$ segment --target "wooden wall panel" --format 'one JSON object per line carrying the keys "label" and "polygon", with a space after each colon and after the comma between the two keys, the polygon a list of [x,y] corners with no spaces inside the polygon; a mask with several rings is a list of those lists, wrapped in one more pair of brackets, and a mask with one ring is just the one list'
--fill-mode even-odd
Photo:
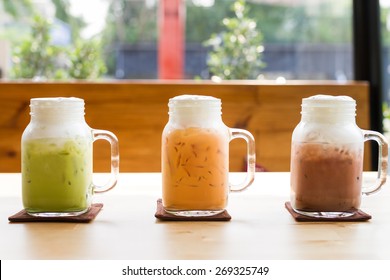
{"label": "wooden wall panel", "polygon": [[[0,172],[20,172],[20,140],[22,132],[29,122],[29,99],[35,97],[44,97],[73,96],[83,98],[87,104],[85,109],[87,123],[93,128],[110,130],[116,134],[120,143],[120,170],[124,172],[159,172],[160,168],[161,133],[168,119],[168,99],[181,94],[197,94],[214,96],[222,99],[223,119],[227,126],[247,129],[255,136],[256,142],[257,163],[270,171],[288,171],[290,162],[290,148],[291,134],[300,119],[300,107],[302,98],[317,94],[348,95],[357,100],[357,123],[362,128],[369,129],[369,107],[368,84],[363,82],[339,84],[331,82],[319,82],[299,81],[282,85],[254,82],[226,82],[218,84],[210,82],[180,81],[171,82],[155,81],[118,81],[98,83],[87,82],[61,83],[0,82],[0,100],[1,104],[0,125]],[[231,171],[242,171],[245,165],[245,141],[235,140],[231,144],[230,161]],[[97,141],[94,146],[94,168],[96,172],[109,171],[108,156],[109,158],[108,144],[103,141]],[[370,151],[366,148],[366,170],[370,169]]]}

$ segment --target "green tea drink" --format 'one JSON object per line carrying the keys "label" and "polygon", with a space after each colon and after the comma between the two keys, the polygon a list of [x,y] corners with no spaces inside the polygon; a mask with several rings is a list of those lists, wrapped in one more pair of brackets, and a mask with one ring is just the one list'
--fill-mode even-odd
{"label": "green tea drink", "polygon": [[26,211],[32,214],[42,212],[61,213],[86,211],[89,207],[92,194],[92,143],[85,138],[75,138],[69,139],[55,138],[47,138],[43,139],[34,139],[23,141],[22,146],[22,181],[23,203]]}

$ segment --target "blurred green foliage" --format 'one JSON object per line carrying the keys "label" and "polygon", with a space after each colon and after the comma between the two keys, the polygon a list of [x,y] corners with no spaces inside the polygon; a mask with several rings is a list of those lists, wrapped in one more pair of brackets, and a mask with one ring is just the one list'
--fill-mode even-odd
{"label": "blurred green foliage", "polygon": [[51,0],[55,8],[55,17],[63,22],[68,24],[70,27],[72,36],[72,40],[73,42],[77,41],[80,37],[80,30],[88,25],[86,23],[81,17],[71,15],[70,10],[70,4],[69,0]]}
{"label": "blurred green foliage", "polygon": [[69,52],[69,57],[70,63],[68,73],[69,77],[76,79],[95,79],[99,77],[106,72],[106,67],[102,58],[101,43],[97,40],[79,40],[75,44],[73,50]]}
{"label": "blurred green foliage", "polygon": [[28,79],[44,77],[51,79],[55,71],[55,58],[60,54],[60,49],[50,44],[50,23],[46,20],[36,15],[33,22],[31,35],[31,39],[26,39],[19,45],[14,48],[13,57],[13,67],[11,71],[11,76],[14,78],[24,78]]}
{"label": "blurred green foliage", "polygon": [[19,18],[26,15],[31,14],[34,8],[31,0],[16,0],[18,1],[12,0],[0,0],[0,2],[2,5],[5,11],[13,17],[15,18]]}
{"label": "blurred green foliage", "polygon": [[211,45],[212,49],[209,53],[209,58],[207,62],[210,72],[214,75],[224,80],[241,79],[255,79],[260,75],[260,71],[265,65],[262,60],[262,53],[264,49],[262,45],[263,36],[259,30],[255,21],[248,17],[248,8],[244,0],[239,0],[233,3],[232,9],[234,12],[234,16],[230,18],[223,18],[222,23],[226,29],[218,34],[213,34],[210,39],[205,42],[206,47]]}
{"label": "blurred green foliage", "polygon": [[83,40],[79,39],[75,44],[67,47],[62,47],[56,46],[51,43],[50,32],[51,23],[46,19],[39,16],[34,16],[30,37],[14,48],[13,57],[13,67],[11,70],[11,78],[20,79],[18,78],[42,80],[51,79],[95,79],[101,76],[105,71],[105,65],[102,56],[100,43],[96,40]]}
{"label": "blurred green foliage", "polygon": [[[330,1],[320,1],[316,4],[300,3],[293,1],[286,5],[276,2],[271,4],[259,1],[247,1],[248,12],[247,17],[254,20],[263,37],[263,42],[269,44],[322,43],[350,43],[352,39],[352,1],[328,0]],[[154,1],[136,0],[107,0],[110,4],[105,27],[101,35],[104,50],[103,55],[109,74],[113,75],[116,61],[116,52],[119,45],[146,43],[156,44],[158,37],[158,0],[151,4]],[[186,10],[186,42],[193,43],[200,43],[210,38],[212,33],[219,33],[225,30],[225,26],[221,24],[223,19],[235,17],[234,12],[230,8],[235,0],[215,0],[213,6],[209,7],[196,6],[192,0],[185,0]],[[22,29],[19,23],[25,23],[34,13],[34,5],[32,0],[0,0],[0,4],[6,12],[19,20],[0,31],[0,38],[11,38],[11,42],[19,43],[25,36],[25,25]],[[70,12],[70,0],[51,0],[55,7],[55,17],[68,24],[72,31],[72,42],[75,43],[80,37],[80,30],[87,25],[80,16],[72,16]],[[389,44],[390,40],[389,8],[382,8],[383,42]]]}

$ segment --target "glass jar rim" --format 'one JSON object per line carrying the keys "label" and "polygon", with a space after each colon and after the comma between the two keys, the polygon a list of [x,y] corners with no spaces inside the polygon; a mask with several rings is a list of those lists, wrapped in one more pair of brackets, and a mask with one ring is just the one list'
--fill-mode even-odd
{"label": "glass jar rim", "polygon": [[168,107],[201,107],[205,106],[220,107],[221,105],[221,99],[210,96],[202,95],[185,94],[183,95],[176,96],[174,97],[169,99]]}
{"label": "glass jar rim", "polygon": [[30,99],[30,114],[32,117],[47,118],[63,119],[72,116],[84,116],[84,108],[85,104],[83,99],[74,97],[41,97],[39,98],[34,98]]}
{"label": "glass jar rim", "polygon": [[310,107],[311,108],[315,107],[316,108],[355,108],[356,106],[356,102],[353,98],[344,95],[336,96],[321,94],[318,95],[310,96],[310,97],[302,99],[302,108]]}
{"label": "glass jar rim", "polygon": [[30,101],[30,106],[49,107],[60,107],[68,105],[73,105],[71,106],[78,105],[84,105],[84,100],[80,98],[74,97],[41,97],[37,98],[31,98]]}

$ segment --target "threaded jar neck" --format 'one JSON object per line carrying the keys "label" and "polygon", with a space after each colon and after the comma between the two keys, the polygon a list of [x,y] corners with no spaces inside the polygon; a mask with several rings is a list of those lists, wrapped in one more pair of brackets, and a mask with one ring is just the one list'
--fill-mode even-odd
{"label": "threaded jar neck", "polygon": [[221,100],[217,98],[209,96],[193,95],[181,95],[170,99],[168,104],[169,110],[169,114],[170,118],[180,122],[181,124],[201,126],[203,122],[210,122],[214,120],[221,120]]}
{"label": "threaded jar neck", "polygon": [[51,122],[79,120],[84,120],[84,100],[79,98],[69,97],[56,97],[54,98],[32,98],[30,101],[30,113],[32,120],[35,120]]}
{"label": "threaded jar neck", "polygon": [[355,122],[356,110],[356,101],[348,96],[340,96],[320,95],[316,95],[308,98],[304,98],[302,101],[302,109],[301,113],[303,121],[313,121],[329,123],[348,122]]}

